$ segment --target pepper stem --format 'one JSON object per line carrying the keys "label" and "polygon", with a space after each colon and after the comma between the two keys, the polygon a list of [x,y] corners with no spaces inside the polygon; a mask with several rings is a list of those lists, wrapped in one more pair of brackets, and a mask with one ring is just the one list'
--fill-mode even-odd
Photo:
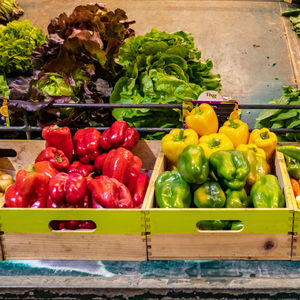
{"label": "pepper stem", "polygon": [[214,139],[210,140],[208,144],[210,148],[214,148],[218,147],[221,143],[220,139]]}
{"label": "pepper stem", "polygon": [[184,130],[182,129],[180,129],[179,135],[175,136],[174,136],[173,140],[176,141],[184,141],[186,138],[186,136],[184,136]]}
{"label": "pepper stem", "polygon": [[56,154],[55,155],[55,159],[56,159],[58,163],[62,163],[62,159],[60,155]]}
{"label": "pepper stem", "polygon": [[198,105],[197,107],[196,105],[195,110],[194,114],[196,115],[199,115],[203,113],[203,112]]}
{"label": "pepper stem", "polygon": [[271,138],[269,136],[269,135],[268,131],[263,131],[265,132],[260,133],[260,137],[264,140]]}
{"label": "pepper stem", "polygon": [[228,119],[229,123],[229,126],[227,127],[235,128],[239,128],[240,126],[241,125],[235,122],[234,121],[234,120],[230,118]]}
{"label": "pepper stem", "polygon": [[58,125],[54,125],[54,126],[49,129],[52,130],[59,128],[59,126]]}

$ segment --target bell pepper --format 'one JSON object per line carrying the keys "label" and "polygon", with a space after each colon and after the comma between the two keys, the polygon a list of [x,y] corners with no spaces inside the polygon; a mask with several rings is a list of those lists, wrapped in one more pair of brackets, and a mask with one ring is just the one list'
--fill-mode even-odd
{"label": "bell pepper", "polygon": [[232,190],[228,189],[227,191],[226,189],[226,208],[245,208],[250,207],[251,202],[251,198],[247,196],[245,189],[237,190]]}
{"label": "bell pepper", "polygon": [[139,139],[139,135],[138,131],[131,127],[130,127],[128,123],[124,121],[115,121],[110,128],[106,129],[103,133],[100,140],[100,144],[102,149],[107,150],[114,148],[122,147],[126,149],[131,150],[138,143]]}
{"label": "bell pepper", "polygon": [[138,207],[143,204],[143,203],[148,186],[149,182],[149,179],[146,173],[140,173],[137,178],[135,185],[135,187],[132,193],[132,197],[133,201],[135,207]]}
{"label": "bell pepper", "polygon": [[293,190],[294,194],[295,197],[300,196],[300,185],[298,181],[293,178],[290,178],[291,185]]}
{"label": "bell pepper", "polygon": [[231,226],[231,230],[234,231],[242,231],[240,230],[244,229],[244,224],[240,221],[236,221],[232,222]]}
{"label": "bell pepper", "polygon": [[194,193],[194,204],[199,208],[220,208],[224,206],[225,204],[226,199],[225,194],[221,187],[217,182],[207,181],[207,182],[201,185]]}
{"label": "bell pepper", "polygon": [[212,134],[205,136],[201,137],[199,140],[199,144],[203,149],[206,157],[208,158],[212,155],[211,154],[220,150],[225,150],[232,149],[234,148],[232,143],[230,139],[225,135],[221,133],[214,133],[216,134]]}
{"label": "bell pepper", "polygon": [[228,122],[227,120],[221,128],[220,126],[219,132],[224,134],[232,141],[234,148],[241,144],[247,144],[249,136],[249,131],[248,124],[241,121],[242,120],[234,119],[228,119]]}
{"label": "bell pepper", "polygon": [[217,133],[219,124],[218,122],[218,118],[212,106],[208,104],[204,103],[199,106],[195,107],[191,112],[185,119],[186,124],[188,128],[194,129],[198,134],[200,136],[208,135],[210,134]]}
{"label": "bell pepper", "polygon": [[230,221],[222,220],[204,220],[197,222],[197,224],[196,225],[198,229],[203,230],[226,230],[230,229],[231,222]]}
{"label": "bell pepper", "polygon": [[281,152],[286,155],[300,162],[300,146],[286,145],[285,146],[281,146],[277,148],[277,151]]}
{"label": "bell pepper", "polygon": [[237,146],[236,149],[241,151],[243,152],[247,152],[248,150],[252,150],[254,152],[258,155],[262,156],[265,160],[266,159],[266,155],[264,150],[258,147],[256,146],[258,145],[252,144],[241,144]]}
{"label": "bell pepper", "polygon": [[278,139],[275,133],[271,132],[267,128],[264,128],[260,129],[254,129],[251,133],[249,139],[249,144],[256,144],[257,146],[265,151],[267,161],[269,161],[273,154],[276,148]]}
{"label": "bell pepper", "polygon": [[70,162],[72,160],[73,152],[73,144],[70,129],[67,127],[60,127],[56,125],[51,125],[51,126],[43,128],[42,135],[42,136],[46,141],[46,148],[50,147],[54,147],[64,152]]}
{"label": "bell pepper", "polygon": [[49,177],[42,173],[33,172],[29,172],[24,170],[19,170],[16,176],[16,182],[12,185],[7,188],[5,195],[5,201],[7,207],[20,207],[27,208],[25,207],[37,208],[41,208],[45,207],[47,202],[48,196],[48,189]]}
{"label": "bell pepper", "polygon": [[100,149],[99,146],[100,142],[101,134],[99,131],[94,128],[88,128],[84,129],[81,129],[77,130],[73,138],[74,150],[76,155],[78,156],[81,163],[87,164],[95,160],[95,159],[99,154]]}
{"label": "bell pepper", "polygon": [[70,166],[67,171],[68,174],[75,173],[81,174],[82,176],[86,177],[93,172],[94,168],[94,166],[89,164],[82,164],[82,163],[78,161],[74,161]]}
{"label": "bell pepper", "polygon": [[191,203],[191,195],[190,188],[188,184],[182,177],[178,171],[167,171],[160,174],[157,178],[155,182],[155,196],[158,207],[163,208],[186,208],[190,207]]}
{"label": "bell pepper", "polygon": [[255,208],[281,208],[285,207],[285,199],[280,187],[276,176],[268,174],[263,176],[262,178],[253,185],[250,195]]}
{"label": "bell pepper", "polygon": [[102,170],[102,174],[111,178],[115,178],[120,182],[129,186],[132,191],[132,184],[134,187],[138,174],[140,173],[142,164],[141,160],[136,156],[133,155],[132,152],[124,148],[118,148],[116,149],[112,149],[107,155],[104,161]]}
{"label": "bell pepper", "polygon": [[177,165],[178,170],[182,177],[189,183],[202,184],[207,180],[209,173],[209,163],[207,159],[201,146],[197,145],[188,145],[179,156],[178,160]]}
{"label": "bell pepper", "polygon": [[257,149],[258,149],[264,152],[263,150],[256,147],[249,147],[242,145],[241,145],[236,149],[242,151],[249,163],[250,167],[250,171],[247,177],[247,186],[250,187],[263,176],[270,173],[271,172],[271,168],[269,164],[268,164],[266,160]]}
{"label": "bell pepper", "polygon": [[221,151],[215,152],[211,155],[209,159],[210,165],[212,169],[215,174],[221,181],[224,185],[230,189],[235,190],[239,190],[245,187],[247,177],[250,171],[250,166],[247,160],[242,152],[238,150],[233,149],[231,150]]}
{"label": "bell pepper", "polygon": [[135,188],[136,188],[137,180],[141,171],[142,166],[142,162],[140,158],[136,156],[133,156],[133,158],[131,162],[129,163],[126,177],[126,181],[125,183],[132,195],[133,195]]}
{"label": "bell pepper", "polygon": [[164,136],[161,142],[162,148],[162,150],[164,154],[172,164],[176,165],[179,156],[187,145],[194,144],[198,144],[198,136],[196,132],[192,129],[185,129],[187,130],[179,129],[174,129],[170,131],[170,133]]}
{"label": "bell pepper", "polygon": [[97,170],[102,171],[104,162],[107,156],[107,153],[104,153],[96,157],[95,161],[94,162],[94,168]]}
{"label": "bell pepper", "polygon": [[99,203],[102,206],[106,208],[133,208],[133,201],[129,191],[127,187],[116,179],[107,177],[107,176],[102,175],[95,178],[95,180],[91,181],[88,186],[92,199],[92,201]]}
{"label": "bell pepper", "polygon": [[41,162],[36,162],[33,167],[33,171],[34,171],[38,173],[42,173],[48,176],[49,178],[50,179],[58,174],[58,172],[52,165],[49,161],[39,161]]}
{"label": "bell pepper", "polygon": [[300,180],[300,161],[297,160],[286,155],[285,154],[285,159],[287,167],[287,170],[290,176],[291,177],[295,179]]}
{"label": "bell pepper", "polygon": [[45,161],[49,161],[53,167],[54,168],[59,171],[61,171],[66,170],[69,166],[69,161],[68,159],[62,150],[57,149],[54,147],[48,147],[42,151],[38,156],[35,161],[36,163],[38,162]]}
{"label": "bell pepper", "polygon": [[68,174],[66,173],[59,173],[49,181],[49,196],[51,199],[48,199],[51,204],[51,200],[57,205],[61,205],[65,202],[72,205],[79,205],[83,206],[87,190],[87,182],[85,177],[79,174],[75,173]]}

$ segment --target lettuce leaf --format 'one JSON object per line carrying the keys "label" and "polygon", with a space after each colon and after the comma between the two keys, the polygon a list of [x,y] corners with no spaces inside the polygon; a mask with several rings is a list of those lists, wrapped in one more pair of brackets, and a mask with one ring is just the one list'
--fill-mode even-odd
{"label": "lettuce leaf", "polygon": [[[192,35],[181,31],[170,34],[153,28],[152,31],[143,36],[131,37],[127,39],[120,49],[117,61],[123,68],[122,75],[116,84],[110,99],[110,103],[137,104],[154,104],[181,103],[186,99],[197,99],[200,93],[208,89],[217,90],[221,90],[220,76],[211,73],[213,66],[211,60],[201,61],[201,52],[195,47]],[[173,127],[180,126],[181,117],[179,110],[169,110],[161,111],[146,109],[113,109],[113,116],[119,120],[125,120],[134,126],[151,127],[165,127],[166,124]]]}

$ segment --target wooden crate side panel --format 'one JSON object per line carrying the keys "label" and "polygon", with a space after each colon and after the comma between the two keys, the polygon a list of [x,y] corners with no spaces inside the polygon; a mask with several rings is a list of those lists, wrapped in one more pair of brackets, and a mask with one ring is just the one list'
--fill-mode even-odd
{"label": "wooden crate side panel", "polygon": [[136,261],[142,261],[147,259],[146,250],[146,243],[144,238],[140,235],[121,234],[105,235],[94,234],[56,233],[44,234],[46,233],[8,233],[3,235],[3,242],[4,258],[12,260],[24,259],[53,260],[113,260]]}
{"label": "wooden crate side panel", "polygon": [[289,260],[291,257],[291,242],[292,236],[285,234],[245,234],[241,235],[229,232],[225,234],[221,233],[212,235],[208,233],[200,235],[194,234],[152,234],[147,236],[148,250],[148,259],[150,260],[165,259],[163,260],[176,259],[229,259],[274,260]]}
{"label": "wooden crate side panel", "polygon": [[2,208],[0,211],[0,218],[1,230],[5,233],[51,233],[49,226],[50,221],[57,220],[90,220],[96,222],[96,230],[88,234],[135,234],[140,235],[144,225],[142,213],[140,209],[130,209],[126,210],[118,209],[105,209],[101,210],[97,209],[42,209],[8,208]]}

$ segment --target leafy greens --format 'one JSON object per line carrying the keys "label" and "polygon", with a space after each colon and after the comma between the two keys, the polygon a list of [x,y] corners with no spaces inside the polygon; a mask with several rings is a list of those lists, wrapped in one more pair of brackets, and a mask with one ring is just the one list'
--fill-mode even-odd
{"label": "leafy greens", "polygon": [[[110,103],[135,104],[156,104],[181,103],[186,99],[197,99],[199,95],[206,90],[220,90],[221,86],[220,81],[220,76],[211,73],[213,65],[211,60],[201,61],[201,52],[195,47],[192,35],[181,31],[172,34],[153,29],[143,36],[131,37],[127,39],[119,51],[118,63],[124,68],[122,76],[115,85],[113,92],[110,98]],[[130,124],[137,127],[175,127],[180,126],[180,111],[176,110],[132,109],[120,109],[113,109],[113,116],[119,120],[125,120]]]}
{"label": "leafy greens", "polygon": [[[300,129],[300,109],[268,109],[262,111],[256,121],[255,128],[262,128],[264,127],[276,129],[283,128]],[[283,94],[281,98],[272,100],[267,104],[290,105],[300,105],[300,89],[293,88],[289,86],[290,87],[283,87]],[[300,133],[288,133],[279,136],[281,141],[300,141]]]}
{"label": "leafy greens", "polygon": [[41,29],[36,28],[30,24],[30,20],[25,20],[21,22],[17,21],[13,21],[9,23],[5,26],[0,27],[0,73],[12,76],[16,74],[23,74],[31,71],[31,54],[34,49],[44,43],[47,39],[46,35],[44,35]]}

